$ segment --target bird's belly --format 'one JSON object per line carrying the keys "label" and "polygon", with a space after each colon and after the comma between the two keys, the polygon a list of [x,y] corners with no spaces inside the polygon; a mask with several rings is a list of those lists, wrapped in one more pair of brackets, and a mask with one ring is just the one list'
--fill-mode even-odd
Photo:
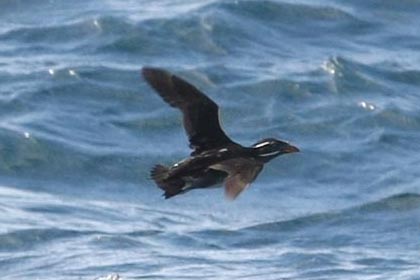
{"label": "bird's belly", "polygon": [[[195,174],[201,174],[210,170],[209,173],[212,174],[215,168],[210,167],[225,160],[226,160],[227,153],[213,152],[215,151],[210,151],[205,153],[182,160],[171,167],[170,174],[171,177],[185,177],[189,176],[200,177]],[[219,170],[215,172],[220,172]]]}
{"label": "bird's belly", "polygon": [[199,176],[190,176],[183,178],[186,182],[186,184],[184,188],[186,190],[197,188],[207,188],[220,187],[226,177],[227,177],[227,173],[220,171],[212,169],[209,169]]}

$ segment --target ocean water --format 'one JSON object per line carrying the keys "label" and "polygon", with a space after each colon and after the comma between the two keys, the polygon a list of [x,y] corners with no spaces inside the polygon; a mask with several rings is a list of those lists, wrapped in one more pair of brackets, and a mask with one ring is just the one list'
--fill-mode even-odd
{"label": "ocean water", "polygon": [[[154,1],[81,0],[1,0],[0,6],[0,279],[371,279],[420,279],[420,16],[420,1],[406,0],[341,1],[337,0],[291,1],[158,0]],[[171,164],[187,156],[189,152],[179,112],[166,105],[146,84],[139,73],[144,65],[162,67],[176,73],[199,87],[220,105],[224,128],[235,141],[248,145],[269,136],[285,139],[300,147],[301,153],[282,156],[268,164],[255,182],[234,202],[225,200],[222,189],[198,190],[166,201],[149,178],[149,170],[156,163]]]}

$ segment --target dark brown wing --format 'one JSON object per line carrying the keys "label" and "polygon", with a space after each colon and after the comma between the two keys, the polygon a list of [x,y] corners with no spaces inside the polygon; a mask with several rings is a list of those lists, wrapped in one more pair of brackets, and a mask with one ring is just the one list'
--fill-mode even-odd
{"label": "dark brown wing", "polygon": [[225,183],[225,191],[226,197],[233,200],[246,188],[254,181],[263,168],[263,164],[252,159],[240,158],[225,161],[210,167],[213,169],[223,171],[228,173]]}
{"label": "dark brown wing", "polygon": [[182,79],[162,69],[145,67],[142,70],[143,75],[146,80],[167,103],[173,107],[180,109],[183,114],[183,121],[184,127],[189,138],[190,146],[194,150],[193,154],[197,154],[203,151],[234,143],[224,132],[220,125],[218,113],[218,105],[195,87]]}

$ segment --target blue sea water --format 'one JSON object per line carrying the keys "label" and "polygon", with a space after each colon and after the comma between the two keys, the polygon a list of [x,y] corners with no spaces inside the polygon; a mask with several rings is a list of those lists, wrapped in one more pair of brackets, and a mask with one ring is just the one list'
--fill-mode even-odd
{"label": "blue sea water", "polygon": [[[420,16],[420,2],[409,0],[340,1],[336,0],[261,1],[187,0],[125,1],[108,0],[1,0],[0,9],[0,279],[341,279],[420,279]],[[190,154],[178,111],[166,105],[146,84],[139,74],[144,65],[163,67],[194,83],[220,105],[224,128],[233,139],[247,146],[268,135],[288,140],[301,149],[301,153],[283,156],[270,163],[249,189],[233,202],[225,200],[222,189],[195,191],[165,201],[149,177],[149,169],[156,163],[172,164]]]}

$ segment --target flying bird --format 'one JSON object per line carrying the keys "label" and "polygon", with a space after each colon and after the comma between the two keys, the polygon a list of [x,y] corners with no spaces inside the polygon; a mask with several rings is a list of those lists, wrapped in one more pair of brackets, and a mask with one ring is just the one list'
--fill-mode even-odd
{"label": "flying bird", "polygon": [[183,116],[183,125],[189,140],[189,146],[193,150],[189,157],[180,161],[169,167],[159,164],[155,165],[151,171],[151,177],[159,188],[164,191],[163,196],[167,199],[194,189],[207,188],[224,183],[226,197],[233,200],[254,181],[263,168],[264,164],[280,155],[290,153],[299,152],[298,148],[284,141],[272,138],[267,138],[259,141],[250,147],[245,147],[235,142],[228,137],[221,127],[219,119],[219,109],[217,104],[194,86],[179,77],[159,68],[145,67],[142,70],[143,77],[165,102],[181,111]]}

